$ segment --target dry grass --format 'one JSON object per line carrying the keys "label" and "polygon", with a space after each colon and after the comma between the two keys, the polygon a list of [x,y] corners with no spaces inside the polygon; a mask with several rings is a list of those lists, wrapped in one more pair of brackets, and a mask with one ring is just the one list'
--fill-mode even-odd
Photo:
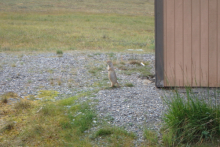
{"label": "dry grass", "polygon": [[10,130],[14,129],[14,122],[10,121],[7,122],[3,125],[4,126],[0,128],[0,133],[2,133],[6,131],[12,131]]}
{"label": "dry grass", "polygon": [[11,98],[18,98],[18,95],[16,93],[12,92],[6,92],[6,93],[0,96],[0,99],[2,103],[8,103],[8,99]]}
{"label": "dry grass", "polygon": [[[91,125],[92,120],[95,115],[90,108],[88,104],[76,104],[75,101],[78,97],[89,95],[91,93],[83,93],[77,96],[67,99],[61,100],[56,102],[48,101],[54,99],[58,93],[54,91],[42,91],[36,96],[43,100],[34,100],[36,101],[27,100],[28,97],[15,104],[9,105],[1,105],[1,111],[4,113],[0,113],[0,146],[70,146],[92,146],[88,139],[84,137],[83,133],[79,133],[81,130],[88,129]],[[78,112],[82,112],[83,115],[78,115],[77,118],[74,118],[78,123],[84,125],[79,125],[75,126],[73,120],[74,114]],[[90,121],[86,118],[90,116]],[[66,107],[66,106],[74,105],[70,107]]]}
{"label": "dry grass", "polygon": [[20,101],[16,103],[14,107],[15,107],[15,109],[21,110],[30,108],[31,106],[31,102],[27,100],[20,100]]}

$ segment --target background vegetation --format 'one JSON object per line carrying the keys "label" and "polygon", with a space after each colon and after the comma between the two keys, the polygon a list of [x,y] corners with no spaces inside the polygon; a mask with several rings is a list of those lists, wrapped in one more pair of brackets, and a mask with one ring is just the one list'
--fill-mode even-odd
{"label": "background vegetation", "polygon": [[47,0],[15,0],[17,1],[9,0],[2,0],[0,3],[0,47],[1,51],[36,51],[69,50],[80,50],[84,49],[95,50],[115,50],[120,51],[132,48],[133,49],[143,49],[146,51],[153,51],[154,47],[154,14],[153,16],[154,5],[153,0],[124,0],[120,1],[112,0],[114,1],[102,0],[91,0],[87,1],[81,0],[55,0],[51,1]]}
{"label": "background vegetation", "polygon": [[[61,56],[65,50],[70,50],[121,51],[129,49],[143,49],[144,53],[154,51],[154,4],[153,0],[101,0],[15,0],[0,0],[0,51],[4,52],[17,53],[17,51],[25,52],[30,51],[51,51],[56,52],[58,56]],[[86,91],[79,93],[75,96],[64,99],[55,100],[59,93],[55,91],[47,91],[39,91],[38,95],[29,95],[24,98],[20,98],[16,93],[6,93],[0,96],[0,146],[96,146],[133,146],[136,136],[132,133],[125,131],[124,129],[110,126],[103,120],[98,120],[96,112],[93,109],[92,103],[88,101],[81,103],[78,98],[85,97],[90,97],[98,91]],[[98,126],[99,129],[91,131],[90,129]],[[90,69],[90,74],[98,69]],[[12,97],[17,103],[11,102]],[[129,82],[127,86],[133,86]],[[144,71],[141,67],[139,70]]]}

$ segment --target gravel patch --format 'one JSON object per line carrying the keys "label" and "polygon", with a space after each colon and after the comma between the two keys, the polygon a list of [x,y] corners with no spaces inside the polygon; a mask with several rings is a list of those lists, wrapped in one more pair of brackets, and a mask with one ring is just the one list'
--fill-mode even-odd
{"label": "gravel patch", "polygon": [[137,79],[135,87],[130,88],[126,87],[109,90],[104,90],[100,91],[95,98],[99,100],[98,104],[96,108],[100,117],[104,119],[110,124],[120,127],[124,128],[129,131],[134,132],[138,137],[138,141],[142,142],[144,140],[143,135],[143,130],[146,128],[155,129],[153,130],[159,131],[161,124],[161,118],[163,111],[163,103],[160,95],[154,85],[154,82],[147,85],[143,85],[141,80]]}
{"label": "gravel patch", "polygon": [[[115,54],[106,53],[82,52],[77,51],[64,53],[62,57],[58,57],[55,53],[21,54],[20,55],[0,53],[0,95],[6,92],[12,91],[16,93],[21,97],[29,95],[36,95],[41,90],[53,90],[58,91],[60,96],[57,98],[72,96],[81,91],[89,91],[100,88],[100,86],[94,86],[98,83],[102,83],[106,87],[110,86],[110,82],[106,80],[107,76],[106,61],[110,59],[121,61],[121,60],[126,61],[130,59],[137,59],[143,61],[149,61],[151,69],[151,73],[154,74],[154,54],[113,53]],[[119,79],[119,84],[123,86],[119,88],[109,88],[98,92],[95,97],[89,98],[95,100],[97,104],[96,109],[99,117],[107,121],[109,124],[125,128],[128,131],[134,132],[138,137],[137,141],[140,142],[144,141],[143,134],[144,128],[150,128],[159,131],[161,124],[161,117],[164,110],[160,92],[163,91],[156,88],[154,83],[146,79],[139,78],[140,73],[136,73],[129,75],[123,74],[120,70],[116,68],[116,73]],[[98,73],[93,74],[88,71],[95,67],[100,67]],[[135,87],[123,87],[127,83],[132,83]],[[85,100],[88,98],[83,98],[80,100]],[[93,130],[98,129],[94,127]]]}

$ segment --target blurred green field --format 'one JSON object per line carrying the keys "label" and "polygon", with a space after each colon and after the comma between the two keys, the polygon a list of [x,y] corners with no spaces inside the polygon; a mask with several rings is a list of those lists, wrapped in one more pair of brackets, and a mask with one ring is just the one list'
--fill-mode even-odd
{"label": "blurred green field", "polygon": [[65,50],[81,50],[85,49],[107,51],[105,50],[120,51],[128,49],[142,49],[146,51],[153,51],[154,47],[154,17],[153,13],[154,9],[154,5],[153,0],[121,0],[123,1],[91,0],[87,1],[81,0],[55,0],[51,1],[47,0],[2,0],[0,3],[0,51],[42,51]]}

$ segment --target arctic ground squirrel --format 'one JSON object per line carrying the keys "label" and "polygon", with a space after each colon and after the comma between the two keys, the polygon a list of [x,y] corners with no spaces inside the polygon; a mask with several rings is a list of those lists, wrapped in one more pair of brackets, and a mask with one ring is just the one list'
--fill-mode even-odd
{"label": "arctic ground squirrel", "polygon": [[107,70],[108,68],[108,75],[109,79],[111,82],[111,87],[113,87],[116,83],[119,88],[119,85],[117,81],[117,78],[113,65],[111,61],[107,61],[108,66]]}

